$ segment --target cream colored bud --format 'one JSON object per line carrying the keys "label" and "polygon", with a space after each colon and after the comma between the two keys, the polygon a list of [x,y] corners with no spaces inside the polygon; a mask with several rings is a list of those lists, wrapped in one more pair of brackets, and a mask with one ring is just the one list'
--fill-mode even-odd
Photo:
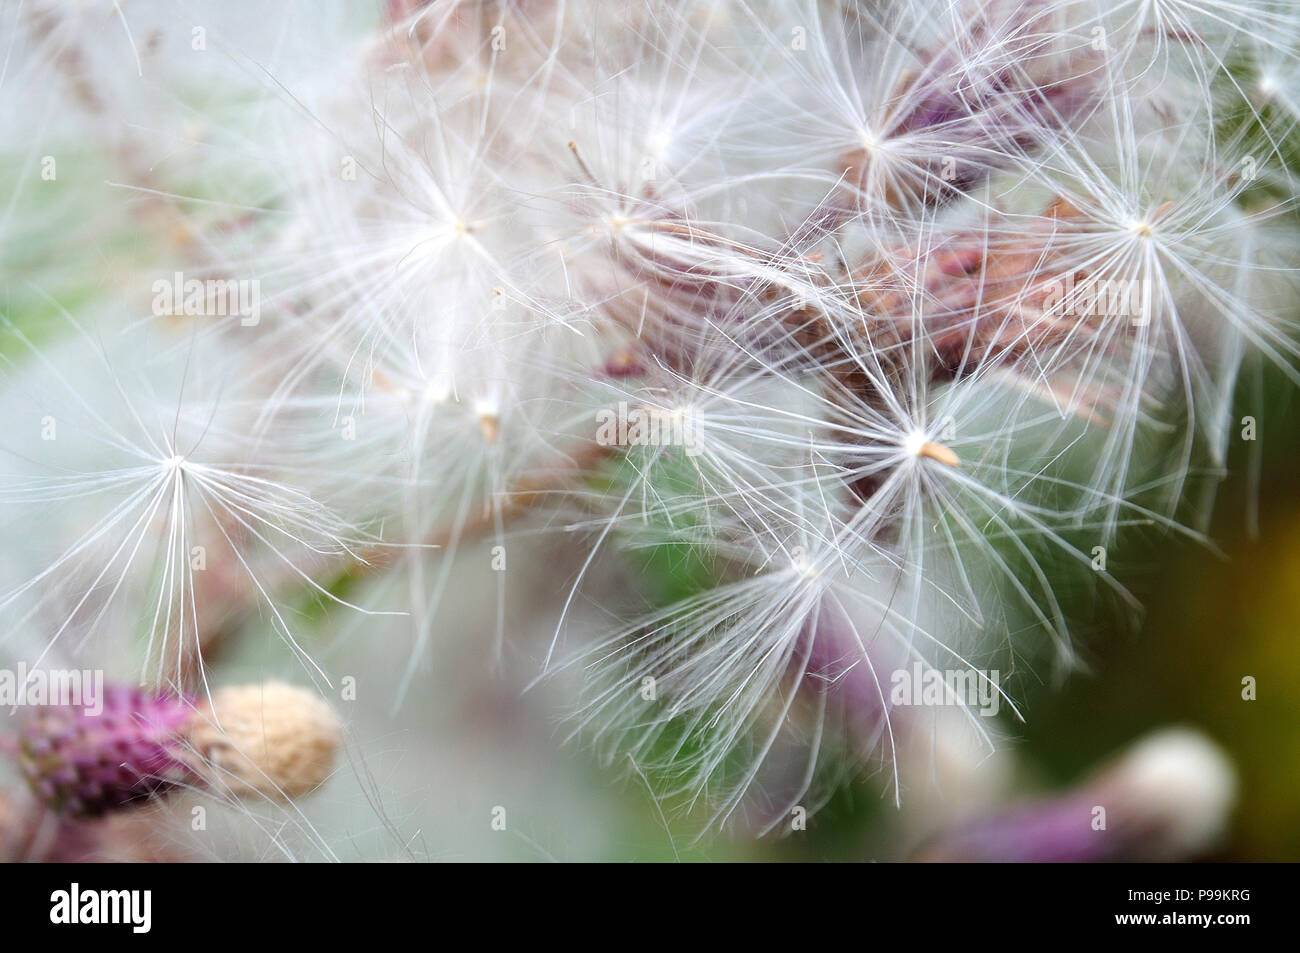
{"label": "cream colored bud", "polygon": [[317,788],[330,775],[342,738],[341,726],[335,712],[316,695],[306,690],[277,681],[262,684],[230,687],[214,692],[208,709],[200,711],[191,722],[188,739],[202,761],[197,770],[213,789],[242,796],[259,795],[279,800],[301,796]]}

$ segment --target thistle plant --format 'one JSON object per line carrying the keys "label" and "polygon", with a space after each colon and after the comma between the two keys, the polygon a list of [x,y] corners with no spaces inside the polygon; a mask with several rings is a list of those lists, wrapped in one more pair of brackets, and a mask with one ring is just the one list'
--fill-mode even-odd
{"label": "thistle plant", "polygon": [[190,698],[154,694],[123,686],[110,686],[100,712],[74,706],[42,708],[25,721],[16,748],[24,775],[38,799],[61,816],[94,817],[125,808],[144,799],[163,796],[179,785],[205,786],[242,795],[286,799],[309,793],[323,782],[333,766],[341,734],[336,715],[313,694],[281,683],[222,688],[202,707]]}
{"label": "thistle plant", "polygon": [[[7,146],[6,276],[2,514],[8,556],[0,585],[7,653],[34,666],[98,666],[129,685],[117,728],[154,793],[179,783],[294,798],[318,786],[314,765],[341,742],[325,701],[280,732],[255,731],[221,705],[252,699],[213,688],[213,674],[258,638],[276,647],[287,675],[336,700],[347,675],[312,631],[322,613],[410,649],[383,696],[393,710],[424,697],[463,606],[488,600],[495,622],[476,634],[477,658],[547,694],[573,745],[653,790],[657,806],[702,811],[702,826],[772,832],[863,776],[901,805],[905,740],[939,731],[932,708],[909,699],[904,677],[932,684],[990,751],[1011,728],[979,707],[1026,718],[1015,677],[1065,676],[1082,662],[1077,611],[1131,619],[1141,602],[1108,558],[1142,531],[1205,540],[1205,518],[1242,416],[1232,403],[1239,373],[1270,364],[1296,382],[1296,77],[1300,16],[1287,0],[653,0],[649,2],[410,0],[382,4],[365,23],[339,11],[290,12],[277,46],[235,13],[111,3],[6,8],[2,95],[19,101],[28,149]],[[143,788],[116,775],[76,716],[51,712],[24,727],[19,758],[40,800],[87,814],[133,802]],[[114,253],[112,286],[39,262],[129,237],[130,253]],[[542,574],[552,599],[515,625],[506,608],[521,573]],[[554,566],[518,566],[516,543],[539,535],[556,551]],[[17,213],[40,189],[68,204],[45,224]],[[97,145],[42,180],[40,159]],[[95,32],[108,30],[132,56],[106,56]],[[197,709],[215,717],[178,734],[176,718]]]}

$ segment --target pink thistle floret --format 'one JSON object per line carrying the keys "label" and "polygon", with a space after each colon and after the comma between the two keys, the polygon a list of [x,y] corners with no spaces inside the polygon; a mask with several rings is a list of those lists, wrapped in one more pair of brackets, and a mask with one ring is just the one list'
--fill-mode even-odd
{"label": "pink thistle floret", "polygon": [[76,817],[97,817],[147,798],[163,795],[191,777],[183,756],[184,730],[194,708],[187,699],[126,686],[106,686],[100,713],[82,705],[54,706],[36,709],[24,721],[18,742],[18,760],[24,776],[37,798],[58,814]]}

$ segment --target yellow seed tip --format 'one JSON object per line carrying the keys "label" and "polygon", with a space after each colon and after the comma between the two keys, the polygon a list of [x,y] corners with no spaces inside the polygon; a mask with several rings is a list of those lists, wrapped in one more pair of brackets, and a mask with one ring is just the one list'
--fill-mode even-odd
{"label": "yellow seed tip", "polygon": [[944,445],[931,441],[926,441],[917,449],[918,456],[927,457],[939,463],[956,468],[959,464],[959,459],[953,451]]}

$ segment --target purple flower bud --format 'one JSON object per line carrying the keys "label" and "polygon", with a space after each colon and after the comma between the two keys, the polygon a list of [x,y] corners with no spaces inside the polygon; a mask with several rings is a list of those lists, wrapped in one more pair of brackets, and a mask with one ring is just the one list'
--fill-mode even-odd
{"label": "purple flower bud", "polygon": [[922,851],[919,859],[948,862],[1091,862],[1183,859],[1197,856],[1212,848],[1224,829],[1235,798],[1236,774],[1220,749],[1202,735],[1186,729],[1167,729],[1145,738],[1082,787],[1062,796],[1019,806],[997,814],[974,819],[935,838]]}
{"label": "purple flower bud", "polygon": [[84,706],[60,706],[35,709],[26,717],[19,733],[17,756],[21,770],[36,797],[57,813],[72,817],[97,817],[147,797],[165,794],[171,787],[191,777],[183,758],[183,734],[193,710],[189,700],[124,686],[107,686],[104,692],[102,713],[94,714]]}

